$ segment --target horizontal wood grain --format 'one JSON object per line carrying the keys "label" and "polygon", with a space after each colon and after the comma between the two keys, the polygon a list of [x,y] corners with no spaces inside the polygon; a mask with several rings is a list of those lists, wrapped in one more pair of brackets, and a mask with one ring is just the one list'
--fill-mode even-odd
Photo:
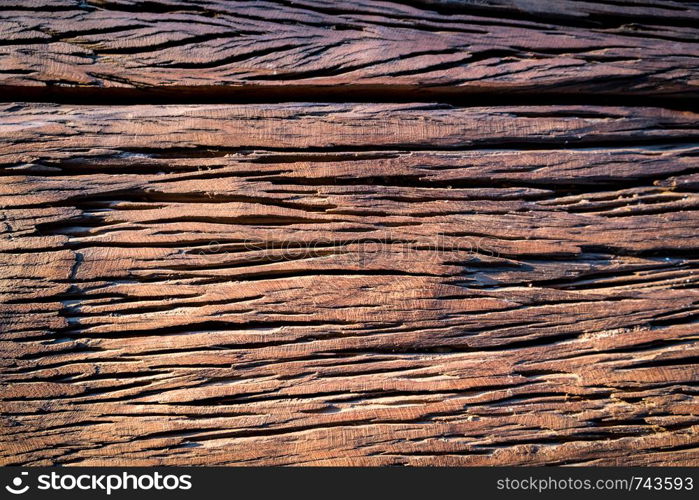
{"label": "horizontal wood grain", "polygon": [[510,106],[466,108],[432,104],[328,104],[83,106],[12,103],[0,108],[0,380],[0,463],[8,464],[477,465],[574,464],[603,465],[698,465],[699,413],[697,394],[699,243],[697,114],[664,109],[591,106]]}
{"label": "horizontal wood grain", "polygon": [[6,93],[29,87],[75,87],[143,89],[175,89],[172,96],[198,89],[200,96],[223,89],[275,89],[282,95],[297,89],[330,89],[340,96],[344,89],[394,89],[395,95],[402,92],[485,93],[569,94],[670,96],[680,98],[697,97],[699,53],[696,25],[699,20],[699,8],[695,2],[658,1],[562,2],[508,0],[381,2],[365,0],[238,1],[208,0],[194,3],[169,0],[142,2],[127,0],[53,0],[49,2],[9,0],[0,5],[0,86]]}
{"label": "horizontal wood grain", "polygon": [[305,149],[330,151],[337,148],[364,150],[407,147],[414,150],[477,148],[539,148],[554,147],[561,149],[609,144],[622,145],[657,143],[693,143],[699,136],[699,113],[647,107],[577,106],[509,106],[461,108],[443,104],[419,103],[396,104],[296,103],[246,105],[138,105],[90,106],[8,103],[0,105],[0,162],[20,167],[40,159],[98,156],[117,151],[124,155],[153,152],[162,155],[192,152],[204,155],[224,156],[228,150],[263,148],[273,150]]}

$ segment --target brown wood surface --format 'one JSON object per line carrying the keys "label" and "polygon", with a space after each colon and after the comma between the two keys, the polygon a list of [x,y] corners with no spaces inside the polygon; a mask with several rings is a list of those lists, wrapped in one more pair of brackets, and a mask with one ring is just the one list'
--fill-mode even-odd
{"label": "brown wood surface", "polygon": [[[699,115],[696,111],[698,6],[674,1],[557,2],[489,0],[234,2],[8,0],[0,6],[0,249],[0,465],[699,465],[699,210]],[[299,89],[323,89],[314,102],[295,102]],[[453,102],[444,96],[472,92],[485,103]],[[496,103],[502,92],[517,94],[516,102]],[[337,97],[352,87],[357,102]]]}
{"label": "brown wood surface", "polygon": [[208,88],[210,92],[222,87],[305,88],[333,88],[341,92],[352,86],[368,90],[390,89],[450,92],[495,92],[576,93],[582,90],[615,95],[664,95],[680,97],[699,96],[699,51],[698,42],[699,3],[660,0],[600,2],[509,0],[387,2],[372,0],[229,1],[133,0],[5,0],[0,7],[3,37],[0,43],[0,87],[49,86]]}

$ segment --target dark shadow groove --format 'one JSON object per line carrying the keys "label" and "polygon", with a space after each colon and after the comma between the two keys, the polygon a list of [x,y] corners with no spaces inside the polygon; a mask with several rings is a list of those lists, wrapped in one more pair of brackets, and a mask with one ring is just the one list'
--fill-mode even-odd
{"label": "dark shadow groove", "polygon": [[650,92],[631,95],[622,84],[606,90],[602,83],[595,84],[590,82],[577,86],[563,87],[559,85],[526,90],[509,90],[472,86],[371,85],[367,84],[327,85],[290,84],[283,82],[277,85],[272,84],[261,86],[252,83],[246,86],[181,86],[138,88],[105,88],[50,85],[39,87],[0,85],[0,102],[50,102],[64,104],[125,105],[150,104],[242,104],[296,102],[348,102],[371,103],[437,102],[460,106],[501,106],[574,105],[659,107],[681,110],[699,110],[699,91],[676,91],[664,90],[661,95]]}

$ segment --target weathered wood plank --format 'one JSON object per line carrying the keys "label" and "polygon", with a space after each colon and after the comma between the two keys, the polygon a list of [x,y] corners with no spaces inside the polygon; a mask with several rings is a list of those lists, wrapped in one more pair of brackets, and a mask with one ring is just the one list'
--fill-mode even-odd
{"label": "weathered wood plank", "polygon": [[691,113],[657,109],[567,106],[472,108],[412,104],[390,105],[310,104],[185,106],[70,106],[15,104],[0,109],[0,205],[2,212],[0,255],[0,409],[0,461],[4,464],[166,464],[505,465],[512,464],[697,465],[699,418],[697,390],[699,248],[697,117]]}
{"label": "weathered wood plank", "polygon": [[510,106],[461,108],[436,104],[343,104],[294,103],[247,105],[81,106],[12,103],[0,105],[0,162],[19,165],[46,159],[101,155],[117,150],[126,155],[155,151],[172,156],[171,151],[219,149],[212,155],[224,155],[227,149],[245,148],[329,150],[336,148],[371,150],[391,148],[429,149],[547,147],[554,145],[559,149],[607,144],[624,145],[695,141],[699,136],[699,113],[647,107],[632,108],[604,106]]}
{"label": "weathered wood plank", "polygon": [[588,2],[513,1],[509,0],[396,2],[308,0],[294,1],[237,1],[209,0],[200,2],[108,0],[103,1],[59,0],[48,2],[10,0],[0,5],[0,88],[17,90],[23,87],[174,88],[179,95],[186,89],[199,89],[200,95],[227,89],[327,89],[341,92],[352,88],[460,94],[478,92],[551,94],[642,95],[696,97],[698,93],[699,44],[698,37],[699,8],[695,2],[656,1]]}

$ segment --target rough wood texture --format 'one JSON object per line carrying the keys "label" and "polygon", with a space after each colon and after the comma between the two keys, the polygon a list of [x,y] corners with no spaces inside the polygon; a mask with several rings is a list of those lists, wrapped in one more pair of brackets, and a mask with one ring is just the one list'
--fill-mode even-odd
{"label": "rough wood texture", "polygon": [[144,88],[206,89],[210,92],[224,88],[329,89],[341,93],[355,87],[366,91],[467,93],[472,92],[576,94],[581,91],[604,95],[641,95],[687,97],[698,96],[699,47],[696,27],[699,22],[698,3],[657,0],[604,2],[492,0],[419,0],[405,3],[364,0],[235,1],[123,0],[6,0],[0,6],[0,89],[17,92],[21,87],[72,86]]}
{"label": "rough wood texture", "polygon": [[[0,108],[0,203],[2,210],[0,253],[0,365],[2,369],[0,460],[5,464],[105,464],[506,465],[510,464],[699,465],[698,327],[699,126],[695,113],[653,108],[561,106],[462,108],[429,104],[316,104],[83,106],[13,103]],[[660,6],[648,15],[677,20]]]}

